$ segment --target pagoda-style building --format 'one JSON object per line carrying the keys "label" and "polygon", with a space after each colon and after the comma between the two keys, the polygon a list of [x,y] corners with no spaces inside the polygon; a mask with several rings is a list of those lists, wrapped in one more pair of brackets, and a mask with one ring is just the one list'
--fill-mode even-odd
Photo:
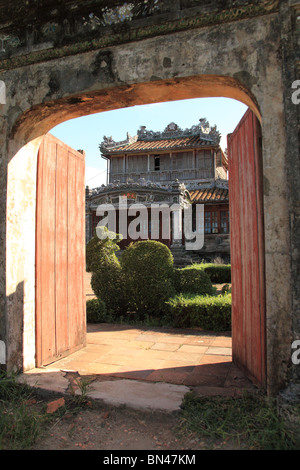
{"label": "pagoda-style building", "polygon": [[[128,135],[126,141],[116,142],[111,138],[104,137],[99,147],[102,157],[107,160],[107,184],[95,189],[86,189],[86,233],[87,241],[91,238],[101,217],[96,214],[98,206],[105,204],[116,210],[116,233],[123,233],[124,238],[119,247],[123,250],[133,239],[127,229],[137,216],[133,214],[140,204],[148,209],[148,223],[138,227],[140,235],[139,239],[156,239],[168,245],[174,252],[188,255],[189,259],[197,260],[201,259],[210,260],[220,256],[224,261],[230,261],[229,222],[229,203],[227,171],[228,167],[227,157],[220,147],[220,134],[215,127],[210,127],[206,119],[200,119],[199,124],[183,130],[174,123],[169,124],[163,132],[147,131],[144,126],[140,127],[135,138]],[[151,218],[151,209],[154,205],[174,207],[174,204],[184,208],[193,208],[193,231],[204,230],[204,246],[199,250],[188,250],[183,228],[178,232],[176,215],[170,216],[168,235],[162,228],[163,220]],[[196,209],[198,204],[204,205],[204,220],[201,228],[197,227]],[[123,200],[131,209],[127,214],[127,224],[124,237],[124,222],[120,223]]]}

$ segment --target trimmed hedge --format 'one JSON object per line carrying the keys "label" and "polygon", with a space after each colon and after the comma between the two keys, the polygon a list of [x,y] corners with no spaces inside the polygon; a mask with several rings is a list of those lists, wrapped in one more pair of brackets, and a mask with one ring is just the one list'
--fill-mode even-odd
{"label": "trimmed hedge", "polygon": [[86,302],[86,312],[87,322],[90,323],[104,322],[107,321],[107,313],[105,304],[102,300],[98,299],[91,299]]}
{"label": "trimmed hedge", "polygon": [[176,291],[179,293],[192,293],[200,295],[206,295],[204,294],[213,295],[213,287],[210,278],[206,272],[202,270],[188,266],[184,268],[178,268],[174,270],[174,280]]}
{"label": "trimmed hedge", "polygon": [[231,294],[227,294],[218,296],[204,296],[188,294],[179,294],[165,303],[168,308],[168,312],[165,318],[167,322],[175,327],[184,328],[200,327],[202,329],[216,331],[231,331]]}
{"label": "trimmed hedge", "polygon": [[226,265],[209,263],[201,263],[197,264],[193,264],[191,268],[196,269],[203,270],[210,278],[212,283],[214,284],[231,283],[231,266],[230,264]]}
{"label": "trimmed hedge", "polygon": [[167,246],[160,242],[152,240],[145,240],[132,243],[126,248],[121,257],[121,263],[129,309],[135,312],[141,318],[145,315],[151,315],[158,316],[163,313],[165,305],[165,301],[176,294],[173,282],[173,257],[171,251]]}

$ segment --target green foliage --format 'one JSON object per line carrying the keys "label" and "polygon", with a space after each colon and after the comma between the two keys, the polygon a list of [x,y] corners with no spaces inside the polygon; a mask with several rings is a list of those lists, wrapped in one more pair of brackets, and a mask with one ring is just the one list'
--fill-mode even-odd
{"label": "green foliage", "polygon": [[121,236],[110,231],[105,227],[99,227],[96,232],[102,237],[100,238],[96,235],[87,243],[86,248],[86,268],[87,272],[96,272],[100,265],[106,264],[117,261],[117,258],[115,252],[120,249],[118,243],[121,239]]}
{"label": "green foliage", "polygon": [[91,282],[91,286],[97,298],[105,303],[107,314],[113,317],[117,317],[125,313],[126,309],[124,276],[119,262],[117,259],[97,266],[99,267],[92,273]]}
{"label": "green foliage", "polygon": [[191,266],[192,267],[187,267],[198,270],[202,270],[210,277],[212,284],[217,283],[215,284],[224,283],[231,283],[231,265],[208,263],[196,263]]}
{"label": "green foliage", "polygon": [[180,433],[191,436],[192,432],[195,437],[222,440],[225,445],[230,438],[231,445],[236,444],[239,448],[251,450],[298,450],[300,445],[299,428],[294,429],[290,424],[278,411],[278,404],[276,399],[266,397],[262,394],[252,394],[248,393],[236,398],[212,397],[197,397],[192,393],[187,393],[184,398],[182,406]]}
{"label": "green foliage", "polygon": [[51,414],[47,413],[47,400],[45,401],[39,396],[34,394],[34,389],[23,383],[19,383],[16,376],[4,372],[0,370],[0,450],[30,450],[38,438],[48,431],[51,432],[52,427],[56,425],[64,416],[68,416],[76,414],[81,411],[86,404],[86,379],[81,378],[81,383],[78,383],[82,395],[66,400],[65,406],[60,407],[57,411]]}
{"label": "green foliage", "polygon": [[194,327],[199,327],[203,329],[215,331],[231,331],[231,294],[227,294],[218,296],[203,296],[192,294],[180,294],[166,301],[168,309],[166,316],[166,320],[175,327],[185,328]]}
{"label": "green foliage", "polygon": [[222,294],[231,293],[231,288],[229,284],[224,284],[222,288]]}
{"label": "green foliage", "polygon": [[202,270],[188,266],[184,268],[174,270],[174,279],[176,291],[179,293],[193,293],[201,295],[206,295],[204,294],[213,295],[213,290],[212,283],[208,275]]}
{"label": "green foliage", "polygon": [[91,299],[86,302],[86,308],[87,322],[90,323],[104,322],[107,321],[108,314],[107,316],[106,306],[103,300],[99,299]]}
{"label": "green foliage", "polygon": [[208,264],[203,264],[205,263],[197,265],[199,269],[203,269],[205,273],[207,273],[210,278],[212,283],[220,284],[223,283],[231,283],[231,265],[213,264],[214,263]]}
{"label": "green foliage", "polygon": [[157,241],[148,240],[131,243],[123,253],[121,259],[121,263],[129,308],[137,313],[138,316],[151,315],[158,316],[162,314],[165,305],[165,301],[175,294],[173,282],[173,257],[168,247]]}
{"label": "green foliage", "polygon": [[[115,232],[108,231],[107,227],[98,227],[97,233],[100,237],[96,236],[87,244],[86,251],[86,257],[87,271],[92,272],[91,281],[91,287],[99,302],[104,302],[106,309],[106,313],[109,317],[116,317],[123,314],[126,307],[124,303],[124,284],[122,272],[120,264],[115,252],[120,249],[117,242],[121,239],[120,235],[113,233]],[[101,308],[102,313],[99,318],[103,318],[104,314],[102,306]],[[96,313],[94,308],[92,315]]]}
{"label": "green foliage", "polygon": [[41,424],[36,413],[32,412],[26,403],[32,398],[32,391],[27,385],[17,383],[15,377],[5,375],[5,372],[0,372],[0,449],[21,450],[28,449],[36,439],[41,429]]}

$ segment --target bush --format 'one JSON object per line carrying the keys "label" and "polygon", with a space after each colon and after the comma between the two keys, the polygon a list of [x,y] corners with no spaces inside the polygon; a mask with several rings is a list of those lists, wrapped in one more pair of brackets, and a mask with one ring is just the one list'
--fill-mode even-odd
{"label": "bush", "polygon": [[115,260],[104,264],[100,264],[95,272],[92,273],[91,282],[91,286],[97,298],[103,300],[106,306],[107,314],[113,317],[121,316],[126,310],[126,304],[124,286],[124,280],[120,264],[118,260]]}
{"label": "bush", "polygon": [[199,327],[206,330],[219,331],[231,331],[231,294],[227,294],[219,296],[204,296],[188,294],[180,294],[170,299],[166,303],[168,310],[165,321],[175,327],[185,328],[194,327]]}
{"label": "bush", "polygon": [[206,294],[211,295],[213,294],[213,290],[212,283],[208,275],[202,270],[191,267],[185,267],[187,268],[175,269],[174,272],[174,280],[176,291],[179,293],[192,293],[202,295]]}
{"label": "bush", "polygon": [[96,235],[87,243],[86,248],[86,268],[87,272],[95,272],[101,264],[106,264],[112,262],[116,262],[117,258],[115,252],[119,250],[120,248],[117,242],[121,240],[120,235],[113,233],[115,232],[108,231],[107,227],[99,227],[97,231],[102,238],[100,238]]}
{"label": "bush", "polygon": [[86,302],[86,310],[87,322],[90,323],[105,322],[107,319],[107,313],[105,304],[102,300],[98,299],[91,299]]}
{"label": "bush", "polygon": [[223,283],[231,283],[231,266],[230,264],[226,265],[209,263],[202,263],[198,264],[194,264],[192,268],[202,270],[210,277],[212,283],[220,284]]}
{"label": "bush", "polygon": [[231,293],[231,289],[229,284],[224,284],[221,291],[223,293],[221,294]]}
{"label": "bush", "polygon": [[166,300],[175,295],[175,289],[173,283],[173,257],[171,252],[167,246],[157,241],[151,240],[141,241],[130,244],[123,253],[121,259],[121,263],[129,308],[137,313],[141,319],[144,315],[152,315],[157,316],[161,315],[164,309]]}

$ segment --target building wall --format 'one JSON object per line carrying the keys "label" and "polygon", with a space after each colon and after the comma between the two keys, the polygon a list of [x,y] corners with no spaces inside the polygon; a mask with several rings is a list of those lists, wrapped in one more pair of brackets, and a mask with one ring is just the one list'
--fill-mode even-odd
{"label": "building wall", "polygon": [[[177,179],[185,183],[192,181],[214,178],[215,174],[214,167],[214,152],[209,148],[204,150],[191,150],[182,152],[162,153],[157,152],[148,155],[142,154],[131,154],[120,156],[112,156],[110,160],[110,175],[109,180],[111,183],[117,180],[123,183],[130,179],[137,182],[140,177],[153,182],[171,183]],[[160,162],[159,170],[155,170],[155,158],[159,156]]]}

